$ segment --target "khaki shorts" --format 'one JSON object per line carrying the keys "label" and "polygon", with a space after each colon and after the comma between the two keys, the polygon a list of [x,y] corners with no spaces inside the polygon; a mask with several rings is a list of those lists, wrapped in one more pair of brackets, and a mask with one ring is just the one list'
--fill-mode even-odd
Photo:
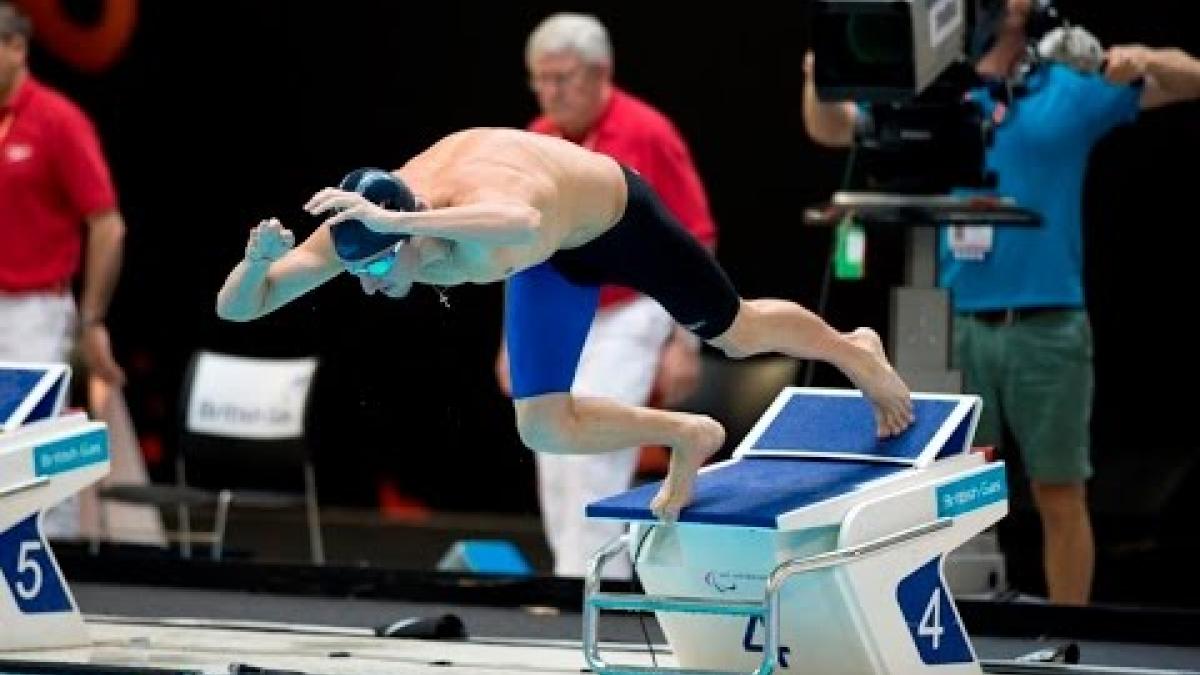
{"label": "khaki shorts", "polygon": [[983,406],[974,443],[1001,447],[1005,426],[1019,445],[1029,479],[1046,484],[1079,484],[1091,477],[1093,470],[1090,458],[1090,421],[1094,390],[1092,329],[1086,310],[1050,310],[1002,325],[985,322],[970,315],[956,315],[954,331],[956,367],[963,371],[965,391],[982,396]]}

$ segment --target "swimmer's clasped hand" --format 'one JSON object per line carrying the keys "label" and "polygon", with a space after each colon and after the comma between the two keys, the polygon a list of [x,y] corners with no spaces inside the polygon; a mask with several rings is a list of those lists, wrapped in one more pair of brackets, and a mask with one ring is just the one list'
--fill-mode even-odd
{"label": "swimmer's clasped hand", "polygon": [[394,213],[369,201],[362,194],[333,188],[325,188],[315,194],[304,206],[304,210],[313,215],[317,216],[331,211],[335,212],[321,224],[327,227],[349,219],[359,220],[368,228],[374,231],[384,233],[392,233],[396,231],[391,222],[391,217]]}
{"label": "swimmer's clasped hand", "polygon": [[284,256],[295,245],[295,237],[293,232],[285,228],[277,219],[272,218],[262,221],[252,229],[246,246],[245,257],[248,262],[272,262]]}

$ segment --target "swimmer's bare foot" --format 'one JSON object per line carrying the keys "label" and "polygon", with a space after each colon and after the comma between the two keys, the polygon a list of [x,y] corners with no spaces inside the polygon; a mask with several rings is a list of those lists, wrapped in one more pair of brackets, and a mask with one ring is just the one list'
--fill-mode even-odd
{"label": "swimmer's bare foot", "polygon": [[863,327],[844,335],[845,339],[860,350],[859,355],[844,370],[848,376],[872,404],[877,425],[877,435],[881,438],[899,434],[911,424],[914,418],[910,392],[908,388],[894,370],[888,361],[879,337],[874,330]]}
{"label": "swimmer's bare foot", "polygon": [[704,464],[724,443],[725,431],[719,423],[706,416],[681,413],[688,417],[681,432],[680,440],[673,444],[668,472],[661,488],[651,503],[651,509],[655,516],[667,522],[674,522],[682,508],[690,502],[697,473]]}

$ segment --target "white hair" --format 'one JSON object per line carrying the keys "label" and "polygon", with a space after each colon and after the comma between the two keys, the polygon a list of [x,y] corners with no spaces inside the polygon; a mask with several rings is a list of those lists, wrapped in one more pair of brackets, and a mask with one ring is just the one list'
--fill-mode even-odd
{"label": "white hair", "polygon": [[547,54],[573,52],[579,55],[586,63],[598,65],[613,65],[612,49],[607,29],[601,22],[591,15],[572,13],[557,13],[546,18],[531,32],[526,47],[526,63],[531,64],[535,58]]}

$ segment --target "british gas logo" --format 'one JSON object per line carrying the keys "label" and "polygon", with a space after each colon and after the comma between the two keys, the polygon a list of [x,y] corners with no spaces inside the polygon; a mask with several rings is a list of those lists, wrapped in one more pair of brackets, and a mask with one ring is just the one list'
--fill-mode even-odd
{"label": "british gas logo", "polygon": [[15,0],[33,22],[35,39],[56,57],[84,72],[95,73],[106,70],[116,63],[128,47],[136,28],[138,17],[138,0],[97,0],[98,7],[95,21],[84,23],[73,17],[62,0]]}
{"label": "british gas logo", "polygon": [[1001,464],[987,470],[937,487],[936,493],[937,511],[939,518],[960,516],[1007,499],[1008,495],[1005,469]]}

